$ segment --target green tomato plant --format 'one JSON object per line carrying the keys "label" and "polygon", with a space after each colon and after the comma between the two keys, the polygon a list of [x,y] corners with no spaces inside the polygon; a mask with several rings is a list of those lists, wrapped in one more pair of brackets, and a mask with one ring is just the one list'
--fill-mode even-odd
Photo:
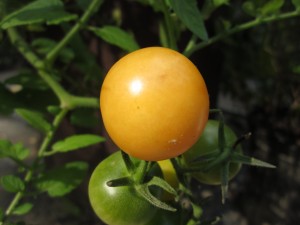
{"label": "green tomato plant", "polygon": [[[43,138],[34,159],[30,163],[26,160],[32,151],[20,143],[14,143],[4,138],[0,140],[0,160],[7,157],[17,165],[18,169],[14,174],[1,175],[0,182],[2,189],[13,194],[11,200],[5,208],[0,208],[0,225],[15,224],[31,211],[35,204],[33,197],[46,192],[50,198],[66,196],[80,185],[85,178],[90,178],[88,191],[91,204],[95,212],[104,223],[117,225],[134,224],[176,224],[180,225],[213,224],[219,222],[218,218],[203,222],[203,207],[192,192],[191,185],[193,180],[207,184],[220,185],[224,203],[228,189],[228,181],[237,175],[242,164],[271,168],[275,166],[243,154],[241,143],[250,136],[235,134],[229,125],[225,125],[222,111],[211,109],[211,113],[218,113],[220,120],[209,120],[203,134],[191,149],[179,156],[171,159],[173,178],[177,177],[176,186],[170,185],[164,175],[164,168],[159,169],[159,164],[133,158],[120,151],[109,156],[98,164],[93,173],[89,173],[89,163],[85,161],[72,161],[50,169],[44,163],[47,158],[70,153],[106,141],[102,134],[94,132],[95,124],[102,124],[95,114],[99,115],[99,90],[103,80],[106,68],[98,60],[91,48],[90,43],[101,43],[103,49],[108,46],[122,55],[142,48],[137,40],[138,34],[132,31],[130,25],[125,29],[122,25],[122,15],[126,13],[118,4],[110,5],[114,1],[96,0],[76,0],[72,1],[60,0],[44,0],[20,1],[2,0],[0,4],[0,41],[1,49],[8,48],[22,65],[15,76],[5,79],[0,83],[1,115],[11,116],[14,112],[42,134]],[[249,0],[242,3],[238,13],[247,15],[245,21],[238,24],[218,17],[222,24],[209,33],[207,27],[214,12],[234,4],[233,1],[223,0],[219,1],[207,0],[198,5],[196,0],[160,0],[156,1],[146,0],[123,1],[130,7],[137,5],[147,7],[156,18],[156,31],[157,45],[178,51],[188,58],[205,48],[243,31],[268,23],[300,17],[300,1],[269,0],[262,3]],[[65,120],[75,126],[83,127],[84,132],[59,139],[55,139],[57,131]],[[111,14],[104,13],[107,7],[113,7]],[[20,90],[12,90],[10,85],[19,85]],[[164,199],[164,191],[173,197]]]}

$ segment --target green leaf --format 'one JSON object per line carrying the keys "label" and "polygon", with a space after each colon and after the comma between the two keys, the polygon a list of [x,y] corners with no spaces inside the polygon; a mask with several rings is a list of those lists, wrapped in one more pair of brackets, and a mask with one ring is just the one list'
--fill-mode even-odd
{"label": "green leaf", "polygon": [[256,17],[256,16],[258,13],[256,7],[253,2],[254,1],[247,1],[243,3],[242,8],[244,12],[251,16]]}
{"label": "green leaf", "polygon": [[201,39],[204,40],[208,40],[208,36],[203,19],[203,18],[199,9],[198,10],[197,1],[195,0],[170,0],[171,5],[173,9],[182,22],[186,25],[186,27],[190,30]]}
{"label": "green leaf", "polygon": [[197,219],[198,220],[200,219],[203,214],[203,209],[198,205],[192,202],[191,201],[191,205],[193,210],[193,218]]}
{"label": "green leaf", "polygon": [[28,148],[24,147],[25,146],[21,143],[17,143],[12,146],[13,147],[12,151],[13,149],[13,158],[20,160],[23,160],[28,157],[28,156],[30,152],[30,150]]}
{"label": "green leaf", "polygon": [[[57,44],[54,40],[46,38],[37,38],[39,39],[35,39],[32,43],[32,45],[35,51],[41,55],[44,56],[54,48]],[[69,63],[75,56],[75,55],[72,49],[70,48],[65,47],[60,51],[58,56],[61,61],[65,63]]]}
{"label": "green leaf", "polygon": [[99,37],[108,43],[116,46],[126,51],[131,52],[136,50],[140,48],[133,36],[131,35],[127,32],[115,26],[105,26],[101,28],[95,28],[93,27],[89,29],[92,31]]}
{"label": "green leaf", "polygon": [[33,208],[33,204],[31,203],[24,203],[18,206],[13,210],[12,214],[17,215],[23,215],[28,213]]}
{"label": "green leaf", "polygon": [[284,0],[270,0],[264,4],[260,9],[260,13],[263,15],[268,15],[272,14],[276,12],[283,6],[284,2]]}
{"label": "green leaf", "polygon": [[271,164],[257,159],[252,157],[246,156],[236,152],[234,152],[232,156],[230,161],[236,163],[246,164],[246,165],[262,167],[269,168],[275,168],[277,167]]}
{"label": "green leaf", "polygon": [[52,197],[57,197],[62,196],[67,194],[77,187],[81,183],[83,179],[86,175],[88,168],[88,163],[79,161],[68,163],[60,167],[50,170],[34,181],[34,184],[37,189],[42,192],[46,192]]}
{"label": "green leaf", "polygon": [[27,25],[37,23],[45,23],[48,25],[57,24],[73,20],[77,18],[77,15],[68,13],[64,11],[64,7],[63,3],[59,0],[38,0],[30,3],[18,10],[13,12],[5,17],[0,24],[3,30],[11,27],[23,25]]}
{"label": "green leaf", "polygon": [[[96,116],[95,111],[94,109],[83,108],[79,108],[79,109],[74,110],[71,115],[70,120],[73,125],[76,125],[82,127],[88,128],[92,128],[96,126],[98,124],[100,124],[100,119]],[[98,115],[98,110],[97,113]]]}
{"label": "green leaf", "polygon": [[300,10],[300,0],[292,0],[292,4],[294,5],[297,10]]}
{"label": "green leaf", "polygon": [[8,157],[15,160],[19,161],[20,160],[24,160],[29,154],[29,149],[28,149],[22,145],[24,144],[18,143],[13,145],[10,141],[6,140],[0,140],[0,158]]}
{"label": "green leaf", "polygon": [[102,137],[97,135],[89,134],[83,134],[79,135],[74,135],[63,140],[57,142],[52,146],[53,152],[66,152],[89,146],[92,145],[105,141],[106,140]]}
{"label": "green leaf", "polygon": [[6,190],[8,192],[17,193],[15,192],[23,191],[25,189],[25,185],[23,181],[18,177],[13,175],[8,175],[1,177],[0,183],[4,190]]}
{"label": "green leaf", "polygon": [[22,117],[25,120],[33,127],[45,133],[49,131],[51,129],[51,125],[46,121],[40,113],[33,111],[25,109],[15,109],[16,113]]}
{"label": "green leaf", "polygon": [[49,106],[47,107],[47,111],[53,115],[57,115],[61,110],[61,107],[54,105]]}
{"label": "green leaf", "polygon": [[146,182],[145,184],[139,185],[136,190],[143,198],[153,205],[159,208],[170,211],[174,212],[177,211],[176,208],[173,207],[159,200],[159,199],[152,195],[149,189],[149,186]]}
{"label": "green leaf", "polygon": [[11,154],[12,143],[10,141],[6,140],[0,140],[0,158],[9,157],[13,154]]}
{"label": "green leaf", "polygon": [[35,72],[28,70],[23,70],[17,75],[13,77],[6,79],[4,83],[7,84],[18,84],[25,88],[40,90],[45,90],[49,89],[49,86],[36,74],[33,73]]}

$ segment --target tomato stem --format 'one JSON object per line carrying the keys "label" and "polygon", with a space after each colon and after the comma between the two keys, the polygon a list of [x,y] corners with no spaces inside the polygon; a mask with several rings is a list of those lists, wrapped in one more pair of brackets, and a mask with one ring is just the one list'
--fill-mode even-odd
{"label": "tomato stem", "polygon": [[134,182],[137,184],[142,184],[144,181],[146,174],[147,174],[150,162],[149,161],[141,160],[139,165],[136,169],[134,173]]}

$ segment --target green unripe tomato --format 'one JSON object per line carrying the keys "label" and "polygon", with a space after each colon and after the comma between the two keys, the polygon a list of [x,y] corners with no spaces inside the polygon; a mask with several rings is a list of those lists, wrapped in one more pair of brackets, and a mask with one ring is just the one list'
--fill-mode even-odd
{"label": "green unripe tomato", "polygon": [[[218,143],[219,143],[218,138],[219,121],[215,120],[208,120],[204,131],[198,140],[188,151],[183,154],[184,163],[190,168],[195,167],[194,162],[192,166],[192,161],[199,157],[211,152],[218,150],[220,150]],[[192,177],[193,177],[200,182],[205,184],[214,185],[221,185],[221,165],[217,165],[212,168],[206,172],[198,172],[192,173]],[[229,127],[225,125],[224,127],[225,139],[226,147],[230,147],[234,144],[237,139],[237,137],[233,130]],[[236,176],[241,169],[241,165],[234,163],[230,163],[229,168],[229,180]],[[235,151],[242,152],[242,150],[239,145]],[[201,166],[207,164],[206,162],[201,162]]]}
{"label": "green unripe tomato", "polygon": [[[96,168],[92,174],[89,184],[89,190],[88,190],[90,202],[94,211],[102,221],[109,225],[143,225],[153,217],[158,208],[152,205],[139,194],[133,185],[127,186],[111,187],[107,185],[107,182],[118,178],[130,176],[129,172],[127,170],[120,151],[111,155],[102,161]],[[161,172],[156,163],[151,172],[157,176],[161,176]],[[152,193],[159,198],[162,193]]]}

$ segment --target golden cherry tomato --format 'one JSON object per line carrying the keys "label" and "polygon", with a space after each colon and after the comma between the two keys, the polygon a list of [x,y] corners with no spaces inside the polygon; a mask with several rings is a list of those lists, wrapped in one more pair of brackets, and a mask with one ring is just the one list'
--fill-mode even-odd
{"label": "golden cherry tomato", "polygon": [[187,150],[195,143],[202,132],[208,119],[209,105],[209,98],[206,85],[200,73],[194,64],[187,58],[181,54],[171,49],[160,47],[148,47],[133,52],[126,55],[114,64],[107,74],[102,86],[100,96],[100,106],[103,119],[104,125],[109,135],[118,147],[130,155],[143,160],[154,161],[162,160],[178,156]]}

